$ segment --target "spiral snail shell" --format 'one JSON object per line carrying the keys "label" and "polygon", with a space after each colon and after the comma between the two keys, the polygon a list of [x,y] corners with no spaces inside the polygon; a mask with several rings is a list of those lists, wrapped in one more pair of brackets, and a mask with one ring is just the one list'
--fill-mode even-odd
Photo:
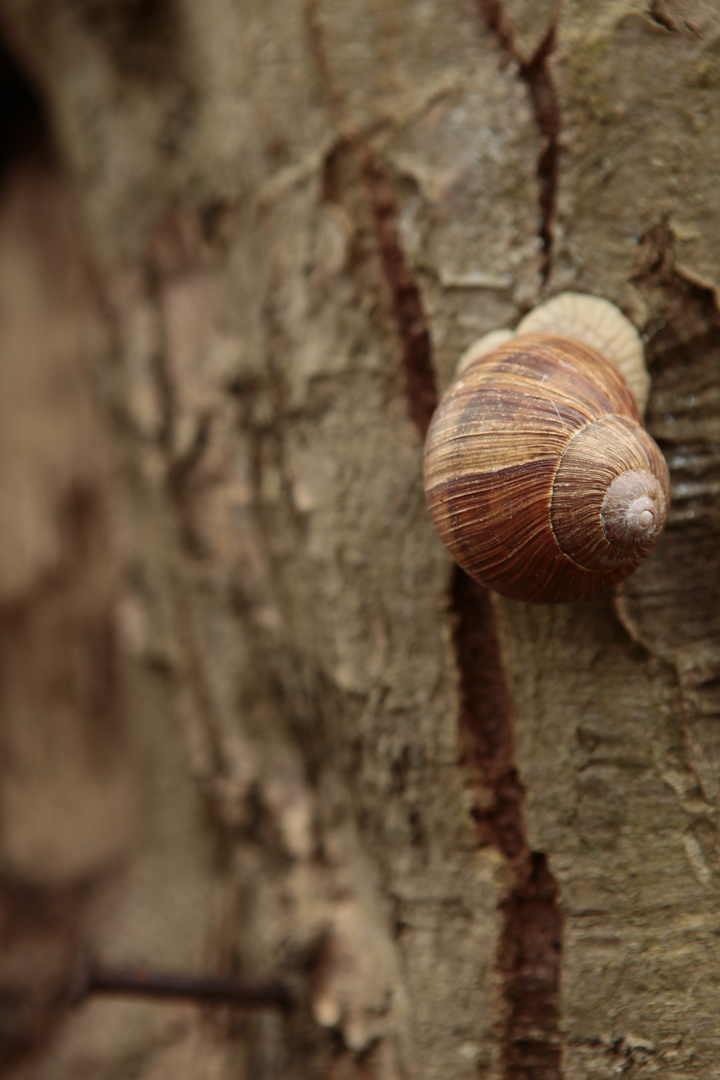
{"label": "spiral snail shell", "polygon": [[458,563],[476,580],[507,597],[534,602],[565,602],[587,599],[617,584],[634,571],[654,547],[666,522],[670,495],[668,471],[659,448],[644,429],[638,397],[647,396],[648,384],[640,340],[632,324],[607,300],[564,293],[531,313],[514,332],[495,332],[492,341],[475,343],[432,419],[425,448],[425,488],[428,507],[438,533]]}

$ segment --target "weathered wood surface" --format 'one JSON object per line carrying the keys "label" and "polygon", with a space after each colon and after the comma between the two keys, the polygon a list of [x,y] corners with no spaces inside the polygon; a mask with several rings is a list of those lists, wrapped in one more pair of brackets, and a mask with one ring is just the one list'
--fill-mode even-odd
{"label": "weathered wood surface", "polygon": [[[96,1003],[75,1014],[47,1055],[42,1080],[94,1077],[379,1077],[602,1080],[609,1075],[705,1078],[718,1074],[717,827],[720,713],[720,227],[717,194],[720,22],[711,5],[694,2],[566,2],[297,0],[140,4],[3,0],[7,40],[40,85],[94,255],[107,337],[98,367],[125,473],[133,536],[121,620],[128,664],[127,686],[145,780],[147,829],[97,937],[107,959],[195,969],[286,974],[304,1002],[292,1019],[212,1020],[190,1009]],[[648,426],[666,451],[675,489],[671,523],[658,551],[616,599],[551,609],[493,600],[454,571],[428,523],[421,488],[422,433],[456,358],[477,334],[512,323],[541,297],[570,287],[610,297],[645,331],[653,380]]]}

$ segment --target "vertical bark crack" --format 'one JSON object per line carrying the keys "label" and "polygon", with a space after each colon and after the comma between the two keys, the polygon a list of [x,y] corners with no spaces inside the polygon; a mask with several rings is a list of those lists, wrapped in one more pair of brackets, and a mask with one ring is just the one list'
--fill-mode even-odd
{"label": "vertical bark crack", "polygon": [[561,126],[561,116],[558,97],[548,61],[555,47],[556,26],[552,24],[530,60],[523,60],[516,48],[512,26],[505,14],[501,0],[478,0],[481,15],[489,31],[494,34],[503,50],[517,63],[520,77],[527,87],[537,124],[544,141],[544,145],[537,162],[537,177],[539,189],[539,234],[542,252],[540,272],[543,285],[548,281],[552,270],[553,248],[553,226],[558,183],[559,141]]}
{"label": "vertical bark crack", "polygon": [[342,103],[329,67],[317,3],[309,0],[307,7],[307,21],[309,37],[319,76],[325,90],[335,122],[343,140],[355,152],[368,193],[378,249],[386,281],[389,288],[401,350],[401,367],[404,379],[408,415],[423,441],[437,403],[437,393],[430,334],[419,287],[407,262],[400,238],[397,204],[390,177],[379,155],[369,144],[362,132],[357,130],[344,118]]}
{"label": "vertical bark crack", "polygon": [[504,677],[493,612],[487,591],[457,568],[452,593],[455,622],[455,643],[462,695],[460,725],[462,761],[477,782],[477,796],[473,813],[483,843],[494,846],[508,862],[512,882],[499,907],[504,920],[498,948],[497,966],[502,985],[504,1007],[501,1036],[502,1080],[562,1080],[559,1017],[562,935],[562,916],[557,900],[558,890],[545,855],[531,850],[525,831],[523,812],[524,790],[515,766],[510,701]]}
{"label": "vertical bark crack", "polygon": [[420,290],[407,264],[399,235],[397,207],[391,185],[379,158],[365,145],[361,150],[361,167],[369,193],[379,252],[390,294],[401,347],[401,364],[404,377],[408,415],[424,440],[437,402],[437,392],[429,329],[423,308]]}

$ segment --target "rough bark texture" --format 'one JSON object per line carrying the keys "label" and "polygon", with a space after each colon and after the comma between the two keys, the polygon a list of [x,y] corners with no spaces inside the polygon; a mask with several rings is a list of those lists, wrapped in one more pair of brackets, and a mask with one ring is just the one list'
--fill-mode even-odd
{"label": "rough bark texture", "polygon": [[3,166],[0,190],[0,670],[0,1073],[38,1045],[61,1013],[69,995],[99,887],[115,869],[128,841],[132,814],[130,770],[120,711],[120,660],[116,644],[114,609],[118,593],[117,511],[113,507],[110,456],[91,388],[88,365],[104,351],[101,321],[66,183],[58,168],[38,104],[8,57],[0,55],[0,78],[6,95],[0,110]]}
{"label": "rough bark texture", "polygon": [[[288,1017],[96,1000],[74,1011],[35,1068],[40,1080],[289,1077],[527,1080],[601,1080],[610,1075],[704,1078],[719,1074],[717,799],[720,793],[720,224],[716,188],[720,157],[720,18],[701,0],[534,3],[529,0],[207,0],[2,0],[6,46],[41,94],[56,149],[18,182],[18,199],[48,184],[72,191],[94,268],[95,369],[122,469],[130,537],[119,613],[125,689],[145,798],[136,852],[95,930],[94,947],[107,961],[289,980],[298,1004]],[[569,287],[615,300],[645,333],[653,381],[648,425],[666,453],[673,477],[673,519],[657,552],[615,599],[549,609],[493,599],[453,568],[429,525],[421,488],[422,434],[458,355],[478,333],[513,323],[542,297]],[[65,886],[100,880],[123,845],[122,818],[102,810],[86,868],[68,846]],[[106,732],[99,757],[78,757],[98,797],[112,797],[103,764],[120,761]],[[33,839],[19,832],[16,847],[28,878],[42,863]],[[39,356],[53,335],[39,313],[29,343]],[[62,824],[44,811],[36,818],[62,852]],[[58,441],[66,412],[58,397],[52,422]],[[61,311],[73,308],[56,269]],[[10,826],[34,819],[12,808]],[[88,924],[78,906],[71,926]]]}

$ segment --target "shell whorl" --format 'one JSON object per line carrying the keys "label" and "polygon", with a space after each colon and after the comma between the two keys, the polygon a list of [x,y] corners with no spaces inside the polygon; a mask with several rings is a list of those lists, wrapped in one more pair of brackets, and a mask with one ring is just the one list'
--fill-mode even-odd
{"label": "shell whorl", "polygon": [[667,474],[664,461],[656,445],[639,423],[626,417],[611,415],[597,419],[582,429],[568,444],[561,458],[553,482],[550,513],[553,530],[561,548],[576,564],[589,570],[604,571],[629,567],[631,571],[644,559],[659,538],[666,520],[669,496],[665,482]]}
{"label": "shell whorl", "polygon": [[631,470],[617,477],[608,489],[601,510],[601,516],[604,532],[609,541],[620,547],[633,547],[642,552],[651,550],[662,530],[667,517],[667,502],[661,486],[653,474],[645,470]]}
{"label": "shell whorl", "polygon": [[501,593],[518,599],[541,602],[560,602],[589,598],[620,582],[639,565],[660,536],[669,504],[669,478],[662,454],[643,427],[637,400],[617,367],[589,345],[554,334],[521,335],[479,355],[461,372],[436,411],[427,439],[425,461],[426,498],[435,526],[456,560],[471,576]]}

